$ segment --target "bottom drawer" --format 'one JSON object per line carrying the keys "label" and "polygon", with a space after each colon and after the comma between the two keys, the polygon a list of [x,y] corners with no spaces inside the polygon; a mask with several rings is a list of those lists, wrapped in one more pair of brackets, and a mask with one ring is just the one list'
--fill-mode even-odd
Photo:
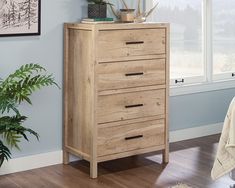
{"label": "bottom drawer", "polygon": [[133,124],[123,125],[111,127],[98,127],[98,156],[102,156],[107,155],[118,153],[145,148],[154,146],[163,145],[165,142],[165,122],[164,118],[159,120],[154,120],[145,122],[141,122]]}

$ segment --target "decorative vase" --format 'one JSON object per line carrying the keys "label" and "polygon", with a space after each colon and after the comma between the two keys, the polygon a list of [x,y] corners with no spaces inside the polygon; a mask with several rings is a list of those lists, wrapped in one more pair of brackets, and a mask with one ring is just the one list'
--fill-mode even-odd
{"label": "decorative vase", "polygon": [[122,22],[126,22],[129,23],[134,22],[135,16],[135,9],[120,9],[121,16],[120,14],[121,20]]}
{"label": "decorative vase", "polygon": [[88,4],[88,18],[106,18],[107,16],[107,6],[106,4],[102,5],[98,4]]}

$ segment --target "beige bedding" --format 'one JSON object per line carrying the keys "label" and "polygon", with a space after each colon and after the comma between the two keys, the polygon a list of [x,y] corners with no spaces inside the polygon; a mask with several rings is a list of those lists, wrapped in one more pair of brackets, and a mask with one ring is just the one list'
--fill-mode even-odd
{"label": "beige bedding", "polygon": [[235,98],[234,98],[231,103],[228,110],[225,120],[221,136],[218,147],[218,149],[214,164],[212,169],[211,174],[212,179],[217,179],[222,176],[234,169],[235,169]]}

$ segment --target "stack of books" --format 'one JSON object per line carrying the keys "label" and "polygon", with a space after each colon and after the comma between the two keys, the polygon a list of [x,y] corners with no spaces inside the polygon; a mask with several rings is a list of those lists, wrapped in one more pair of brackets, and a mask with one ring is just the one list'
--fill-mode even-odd
{"label": "stack of books", "polygon": [[82,19],[81,23],[86,23],[99,24],[110,23],[114,23],[114,19],[112,18],[85,18],[83,19]]}

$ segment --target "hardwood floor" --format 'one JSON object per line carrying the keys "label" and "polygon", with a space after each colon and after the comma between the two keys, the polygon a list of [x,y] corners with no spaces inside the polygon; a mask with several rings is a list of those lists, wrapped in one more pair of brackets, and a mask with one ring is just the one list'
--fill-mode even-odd
{"label": "hardwood floor", "polygon": [[170,163],[166,165],[161,164],[161,155],[157,153],[153,153],[146,155],[137,156],[101,163],[99,166],[99,178],[94,180],[89,178],[89,163],[82,161],[76,162],[69,165],[57,165],[29,171],[17,173],[0,177],[0,188],[72,188],[167,188],[180,182],[186,183],[194,188],[230,188],[235,182],[227,176],[224,177],[215,182],[211,180],[210,173],[213,163],[217,147],[217,143],[219,139],[219,135],[211,136],[174,143],[170,145]]}

